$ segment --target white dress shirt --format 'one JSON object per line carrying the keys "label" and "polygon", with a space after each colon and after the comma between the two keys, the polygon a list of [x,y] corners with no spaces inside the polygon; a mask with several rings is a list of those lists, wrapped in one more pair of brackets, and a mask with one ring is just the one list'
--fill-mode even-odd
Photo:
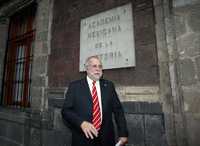
{"label": "white dress shirt", "polygon": [[[101,95],[100,84],[99,79],[98,82],[97,80],[95,84],[97,91],[98,99],[101,113],[101,122],[102,120],[102,116],[103,118],[102,113],[102,108]],[[90,90],[92,96],[92,89],[93,83],[92,85],[93,82],[94,81],[87,76],[87,80]]]}

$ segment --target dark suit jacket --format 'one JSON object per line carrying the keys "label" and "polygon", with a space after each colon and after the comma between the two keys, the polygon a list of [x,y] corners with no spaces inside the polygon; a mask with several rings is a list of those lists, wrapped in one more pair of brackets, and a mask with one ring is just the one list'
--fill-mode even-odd
{"label": "dark suit jacket", "polygon": [[[63,107],[61,112],[64,120],[72,131],[72,146],[93,146],[92,141],[92,140],[86,138],[80,127],[81,123],[84,121],[88,121],[92,123],[92,98],[87,80],[85,77],[84,79],[72,82],[69,86],[66,95]],[[119,137],[127,137],[128,133],[125,119],[123,110],[120,102],[114,87],[113,83],[107,80],[101,79],[100,80],[100,85],[102,104],[102,109],[103,119],[101,127],[101,129],[99,132],[99,138],[101,139],[102,145],[103,146],[114,146],[115,144],[115,139],[113,123],[112,118],[112,113],[114,116],[117,127]]]}

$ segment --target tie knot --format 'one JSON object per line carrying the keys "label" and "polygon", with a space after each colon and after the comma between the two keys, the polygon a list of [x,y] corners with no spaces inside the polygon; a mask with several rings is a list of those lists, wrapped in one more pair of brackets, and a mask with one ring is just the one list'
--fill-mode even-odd
{"label": "tie knot", "polygon": [[93,81],[92,84],[95,85],[96,81]]}

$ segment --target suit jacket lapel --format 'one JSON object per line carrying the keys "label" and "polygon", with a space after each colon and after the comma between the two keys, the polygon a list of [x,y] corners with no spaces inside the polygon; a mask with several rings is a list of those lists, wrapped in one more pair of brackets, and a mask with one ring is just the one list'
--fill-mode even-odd
{"label": "suit jacket lapel", "polygon": [[105,83],[101,78],[100,83],[101,96],[102,106],[102,111],[104,114],[105,105],[105,103],[106,99],[105,101],[106,95],[106,91],[107,83]]}
{"label": "suit jacket lapel", "polygon": [[89,87],[86,77],[85,79],[84,77],[83,82],[83,90],[85,93],[85,94],[87,97],[91,105],[92,105],[92,97]]}

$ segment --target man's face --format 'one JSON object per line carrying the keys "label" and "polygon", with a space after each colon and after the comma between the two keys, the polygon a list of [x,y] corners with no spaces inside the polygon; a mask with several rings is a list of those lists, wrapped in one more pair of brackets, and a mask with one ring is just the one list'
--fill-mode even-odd
{"label": "man's face", "polygon": [[86,70],[88,77],[92,78],[91,79],[96,81],[100,79],[102,75],[102,65],[100,61],[96,58],[91,58],[89,61],[88,65],[86,69]]}

